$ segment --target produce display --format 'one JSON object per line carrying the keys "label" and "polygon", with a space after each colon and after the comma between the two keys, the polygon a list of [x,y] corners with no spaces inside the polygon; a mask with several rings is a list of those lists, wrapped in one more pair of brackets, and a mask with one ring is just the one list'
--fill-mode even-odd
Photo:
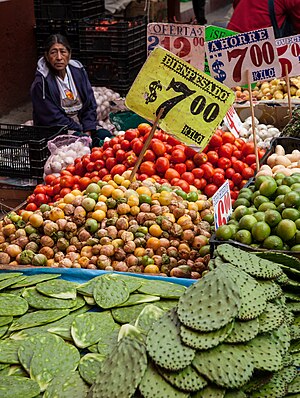
{"label": "produce display", "polygon": [[0,223],[0,263],[10,265],[27,265],[71,268],[72,267],[155,274],[161,273],[169,276],[191,278],[199,278],[206,269],[209,258],[209,241],[213,219],[212,202],[196,191],[186,193],[178,187],[173,187],[169,184],[160,185],[151,179],[129,183],[130,170],[122,176],[116,175],[112,181],[89,184],[84,193],[74,190],[52,206],[44,204],[36,211],[23,210],[19,215],[11,211]]}
{"label": "produce display", "polygon": [[245,245],[249,245],[253,248],[258,247],[266,249],[286,250],[294,252],[300,252],[300,173],[295,173],[287,177],[284,173],[279,172],[273,177],[262,175],[256,177],[255,182],[247,188],[242,189],[234,205],[234,210],[230,220],[227,225],[221,226],[216,232],[216,238],[224,240],[232,239]]}
{"label": "produce display", "polygon": [[257,175],[264,175],[273,176],[277,174],[275,173],[280,173],[286,176],[290,176],[294,173],[300,173],[300,152],[297,148],[290,153],[287,153],[282,145],[276,145],[274,153],[270,155],[267,159],[267,165],[263,165]]}

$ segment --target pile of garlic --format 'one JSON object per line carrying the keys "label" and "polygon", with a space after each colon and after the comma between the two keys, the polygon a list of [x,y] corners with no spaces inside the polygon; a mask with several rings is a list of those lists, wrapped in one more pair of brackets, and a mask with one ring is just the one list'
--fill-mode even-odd
{"label": "pile of garlic", "polygon": [[111,102],[120,99],[120,95],[112,90],[108,88],[104,87],[92,87],[94,92],[95,99],[97,104],[97,120],[100,121],[105,121],[108,117],[112,107]]}
{"label": "pile of garlic", "polygon": [[[255,117],[255,130],[257,138],[257,143],[258,147],[263,148],[269,148],[271,140],[275,137],[278,137],[281,133],[277,128],[272,125],[260,124],[258,119]],[[242,129],[239,132],[240,137],[247,141],[253,141],[252,126],[252,119],[253,118],[249,117],[244,121]]]}

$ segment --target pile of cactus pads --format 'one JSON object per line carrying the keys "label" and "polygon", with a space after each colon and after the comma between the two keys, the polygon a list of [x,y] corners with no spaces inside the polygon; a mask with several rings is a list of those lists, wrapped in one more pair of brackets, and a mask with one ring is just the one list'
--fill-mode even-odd
{"label": "pile of cactus pads", "polygon": [[248,253],[222,243],[209,264],[210,270],[205,276],[187,288],[167,281],[153,280],[114,273],[103,274],[83,284],[63,280],[56,274],[40,274],[29,276],[19,273],[0,273],[0,392],[1,398],[170,398],[261,398],[300,397],[300,376],[297,371],[300,366],[300,261],[294,258],[276,253]]}

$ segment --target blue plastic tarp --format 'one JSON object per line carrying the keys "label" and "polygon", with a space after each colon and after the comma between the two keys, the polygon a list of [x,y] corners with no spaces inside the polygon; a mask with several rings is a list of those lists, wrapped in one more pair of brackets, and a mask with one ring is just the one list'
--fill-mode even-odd
{"label": "blue plastic tarp", "polygon": [[[45,268],[41,267],[29,268],[20,268],[8,270],[0,270],[0,273],[11,272],[22,272],[26,275],[33,275],[37,274],[48,273],[61,274],[61,278],[70,281],[80,283],[84,283],[97,276],[104,275],[102,274],[112,273],[107,271],[84,269],[72,268]],[[138,274],[122,272],[117,273],[127,275],[134,276],[150,280],[157,280],[176,283],[187,287],[197,281],[193,279],[178,278],[158,276],[154,276],[142,274]]]}

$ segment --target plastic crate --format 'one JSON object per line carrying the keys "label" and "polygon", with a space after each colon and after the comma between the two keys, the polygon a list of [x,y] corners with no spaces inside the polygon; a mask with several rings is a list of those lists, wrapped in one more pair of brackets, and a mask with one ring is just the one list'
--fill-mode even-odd
{"label": "plastic crate", "polygon": [[70,20],[64,20],[42,19],[37,19],[36,22],[35,31],[37,50],[38,56],[44,55],[44,45],[45,41],[51,34],[55,34],[59,33],[67,37],[72,49],[72,57],[76,59],[79,54],[79,25],[78,21]]}
{"label": "plastic crate", "polygon": [[96,53],[130,53],[142,50],[146,51],[146,30],[147,26],[145,17],[138,17],[125,20],[121,18],[113,17],[113,18],[85,20],[81,20],[79,24],[80,36],[80,51],[90,51]]}
{"label": "plastic crate", "polygon": [[274,153],[277,145],[281,145],[285,150],[286,154],[292,153],[293,150],[300,149],[300,138],[288,137],[275,137],[277,138],[273,138],[270,144],[270,147],[262,158],[260,162],[261,165],[266,164],[267,164],[267,161],[268,157]]}
{"label": "plastic crate", "polygon": [[50,154],[47,144],[48,141],[67,131],[67,126],[48,127],[28,126],[20,125],[0,124],[0,175],[5,176],[37,178],[40,182],[43,176],[43,168],[46,161]]}
{"label": "plastic crate", "polygon": [[36,18],[61,19],[76,19],[96,17],[104,13],[105,11],[105,0],[54,0],[34,0],[34,10]]}

